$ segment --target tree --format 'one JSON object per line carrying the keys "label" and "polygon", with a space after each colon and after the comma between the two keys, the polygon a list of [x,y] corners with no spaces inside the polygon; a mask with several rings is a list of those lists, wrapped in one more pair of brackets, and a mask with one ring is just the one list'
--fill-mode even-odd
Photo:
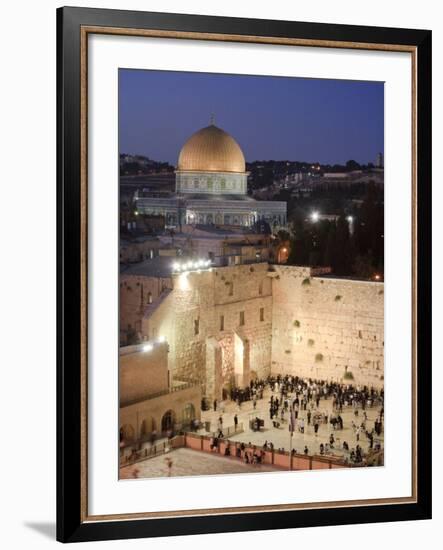
{"label": "tree", "polygon": [[351,171],[354,170],[360,170],[361,168],[360,164],[358,163],[354,160],[349,160],[346,162],[346,166],[347,170]]}
{"label": "tree", "polygon": [[350,275],[351,270],[350,243],[349,223],[342,214],[337,222],[336,239],[336,255],[334,264],[334,272],[338,275]]}
{"label": "tree", "polygon": [[336,223],[330,224],[330,225],[325,246],[324,251],[323,261],[324,265],[332,267],[334,264],[336,253],[337,242],[336,227]]}
{"label": "tree", "polygon": [[371,278],[374,272],[372,255],[369,253],[365,255],[357,255],[354,261],[353,268],[354,274],[359,277],[364,278]]}

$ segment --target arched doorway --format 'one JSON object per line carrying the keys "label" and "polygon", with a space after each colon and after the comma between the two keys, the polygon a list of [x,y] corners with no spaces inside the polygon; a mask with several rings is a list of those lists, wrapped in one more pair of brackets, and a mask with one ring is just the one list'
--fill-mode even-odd
{"label": "arched doorway", "polygon": [[135,431],[133,426],[129,424],[124,424],[120,429],[120,441],[133,441],[135,438]]}
{"label": "arched doorway", "polygon": [[162,432],[165,432],[173,430],[175,421],[175,414],[173,410],[168,410],[163,416],[162,418],[161,425]]}

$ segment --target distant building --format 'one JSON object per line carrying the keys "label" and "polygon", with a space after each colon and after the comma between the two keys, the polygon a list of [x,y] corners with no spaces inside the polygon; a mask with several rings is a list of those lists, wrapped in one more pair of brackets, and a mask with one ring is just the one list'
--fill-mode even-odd
{"label": "distant building", "polygon": [[158,238],[153,236],[139,235],[134,234],[134,235],[129,234],[120,238],[120,248],[119,246],[120,264],[127,264],[139,262],[144,260],[153,258],[159,254],[159,250],[162,246],[162,244]]}
{"label": "distant building", "polygon": [[383,153],[379,152],[376,157],[376,159],[375,166],[378,168],[383,168],[384,166],[384,158]]}

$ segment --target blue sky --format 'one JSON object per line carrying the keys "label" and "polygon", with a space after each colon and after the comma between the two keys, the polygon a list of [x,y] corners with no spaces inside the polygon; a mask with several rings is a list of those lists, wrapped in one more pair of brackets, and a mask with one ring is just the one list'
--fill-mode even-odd
{"label": "blue sky", "polygon": [[247,161],[262,160],[294,160],[335,164],[353,159],[361,163],[374,162],[377,152],[384,152],[384,85],[380,82],[348,81],[259,76],[119,69],[119,130],[120,152],[142,154],[159,161],[167,161],[175,165],[182,145],[192,133],[209,124],[211,113],[215,113],[215,124],[231,134],[241,146]]}

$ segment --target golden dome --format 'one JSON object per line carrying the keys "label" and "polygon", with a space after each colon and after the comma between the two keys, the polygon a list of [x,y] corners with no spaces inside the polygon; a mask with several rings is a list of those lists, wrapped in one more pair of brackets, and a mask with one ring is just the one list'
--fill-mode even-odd
{"label": "golden dome", "polygon": [[228,172],[245,173],[245,159],[241,149],[237,142],[226,132],[212,124],[193,134],[185,143],[179,155],[177,169],[180,171]]}

